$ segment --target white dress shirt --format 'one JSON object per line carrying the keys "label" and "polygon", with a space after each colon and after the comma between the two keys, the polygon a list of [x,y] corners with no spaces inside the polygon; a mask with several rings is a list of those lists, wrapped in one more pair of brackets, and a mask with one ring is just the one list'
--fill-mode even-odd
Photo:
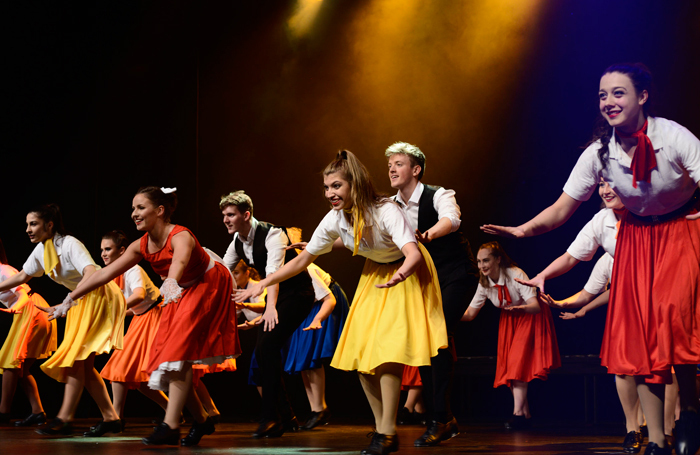
{"label": "white dress shirt", "polygon": [[[273,226],[269,231],[265,240],[265,244],[267,251],[267,261],[265,271],[267,276],[275,272],[284,265],[286,248],[289,242],[287,236],[282,229]],[[239,236],[239,233],[234,234],[234,237],[227,250],[223,259],[225,265],[229,270],[233,270],[240,259],[245,259],[239,257],[235,247],[236,239],[240,238],[242,243],[244,253],[249,264],[254,266],[253,247],[256,229],[259,223],[255,218],[251,218],[251,228],[245,239]]]}
{"label": "white dress shirt", "polygon": [[[438,219],[448,218],[451,223],[451,232],[457,231],[461,224],[461,212],[455,198],[455,191],[440,187],[436,191],[433,198],[433,206],[438,215]],[[418,227],[419,203],[425,186],[419,181],[411,196],[409,201],[404,201],[401,196],[400,191],[394,198],[399,204],[406,216],[414,232]]]}

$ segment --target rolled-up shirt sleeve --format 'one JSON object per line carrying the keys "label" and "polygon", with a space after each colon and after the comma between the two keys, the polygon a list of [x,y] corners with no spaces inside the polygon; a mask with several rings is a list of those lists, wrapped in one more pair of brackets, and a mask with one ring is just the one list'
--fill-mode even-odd
{"label": "rolled-up shirt sleeve", "polygon": [[268,276],[281,268],[284,264],[286,248],[289,243],[287,236],[280,228],[273,227],[270,230],[265,240],[265,244],[267,251],[267,263],[265,268],[266,276]]}
{"label": "rolled-up shirt sleeve", "polygon": [[447,190],[443,188],[439,188],[435,193],[433,200],[434,207],[438,215],[438,219],[448,218],[452,224],[451,232],[454,232],[458,230],[461,224],[461,212],[459,206],[456,201],[454,190]]}

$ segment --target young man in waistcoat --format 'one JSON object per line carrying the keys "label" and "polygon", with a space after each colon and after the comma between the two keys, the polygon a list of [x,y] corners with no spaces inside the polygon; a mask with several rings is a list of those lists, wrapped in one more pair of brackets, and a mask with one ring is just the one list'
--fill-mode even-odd
{"label": "young man in waistcoat", "polygon": [[425,155],[417,146],[398,141],[386,150],[385,155],[388,159],[391,187],[399,191],[394,199],[402,208],[416,234],[416,238],[426,247],[436,266],[442,294],[443,308],[449,341],[449,348],[439,350],[437,356],[431,359],[431,366],[419,367],[428,419],[428,427],[425,433],[413,443],[418,447],[434,446],[459,434],[457,423],[450,409],[450,398],[454,372],[455,353],[453,335],[457,324],[469,305],[478,285],[478,272],[469,244],[460,231],[461,214],[455,198],[455,192],[441,187],[425,185],[421,182],[425,169]]}
{"label": "young man in waistcoat", "polygon": [[[298,429],[298,424],[289,404],[282,380],[281,350],[287,340],[304,320],[312,308],[314,301],[314,293],[310,276],[305,272],[279,284],[268,287],[267,292],[265,312],[278,317],[275,324],[260,324],[255,352],[261,378],[262,392],[262,421],[253,435],[254,438],[271,437],[280,437],[285,431]],[[253,204],[251,198],[242,191],[236,191],[222,197],[220,205],[228,233],[234,235],[223,259],[226,266],[232,271],[241,259],[250,266],[254,267],[262,278],[276,271],[297,255],[294,249],[286,250],[289,243],[285,228],[256,220],[253,216]]]}

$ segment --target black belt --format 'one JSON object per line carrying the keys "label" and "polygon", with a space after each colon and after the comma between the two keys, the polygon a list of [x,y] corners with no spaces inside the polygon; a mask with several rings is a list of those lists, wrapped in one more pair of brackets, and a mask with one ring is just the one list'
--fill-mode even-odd
{"label": "black belt", "polygon": [[647,223],[660,223],[674,219],[686,214],[689,211],[700,203],[700,188],[693,195],[683,206],[671,212],[660,215],[656,215],[642,216],[629,212],[637,220]]}

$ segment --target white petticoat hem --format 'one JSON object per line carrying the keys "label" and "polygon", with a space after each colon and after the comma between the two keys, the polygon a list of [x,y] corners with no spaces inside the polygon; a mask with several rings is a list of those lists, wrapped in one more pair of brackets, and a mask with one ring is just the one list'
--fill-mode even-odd
{"label": "white petticoat hem", "polygon": [[233,359],[238,356],[216,356],[198,360],[191,361],[189,360],[162,362],[156,370],[151,373],[148,385],[149,388],[156,390],[168,391],[170,381],[173,376],[180,376],[173,373],[178,373],[182,371],[187,363],[192,364],[199,364],[212,365],[224,363],[229,358]]}

